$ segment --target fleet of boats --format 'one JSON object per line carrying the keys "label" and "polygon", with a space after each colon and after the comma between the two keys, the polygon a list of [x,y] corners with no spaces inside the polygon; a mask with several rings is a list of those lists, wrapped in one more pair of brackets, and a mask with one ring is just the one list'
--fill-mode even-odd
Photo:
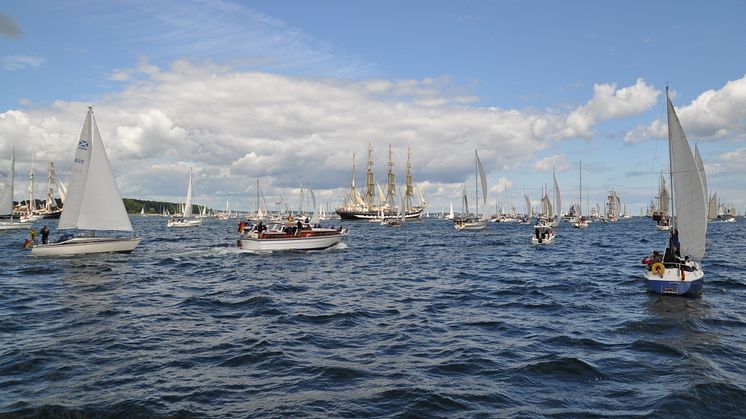
{"label": "fleet of boats", "polygon": [[[58,230],[77,230],[78,236],[63,234],[58,241],[32,245],[31,255],[54,256],[109,252],[131,252],[142,241],[138,236],[122,237],[97,236],[96,232],[107,231],[133,232],[132,226],[119,193],[93,112],[89,106],[75,153],[69,187],[56,180],[53,161],[49,163],[46,205],[37,209],[33,197],[33,168],[30,172],[29,198],[24,206],[15,206],[13,200],[15,176],[15,149],[11,152],[9,168],[0,197],[0,231],[29,229],[34,219],[59,217]],[[669,233],[666,252],[656,252],[646,259],[645,282],[648,290],[657,294],[690,295],[699,293],[703,290],[704,274],[701,264],[705,251],[705,240],[708,221],[735,222],[735,209],[719,202],[717,193],[709,194],[703,161],[696,144],[692,152],[666,88],[668,126],[669,164],[668,180],[660,174],[655,198],[649,206],[647,215],[655,221],[657,229]],[[455,230],[485,230],[488,221],[508,222],[513,221],[534,225],[530,241],[537,246],[554,243],[562,219],[577,228],[587,228],[591,218],[600,223],[614,222],[631,216],[616,190],[610,190],[602,214],[599,205],[587,205],[590,217],[583,214],[582,161],[579,166],[579,195],[567,213],[563,214],[560,189],[553,170],[551,191],[543,187],[536,215],[528,195],[524,193],[525,214],[504,214],[502,210],[490,218],[487,203],[487,175],[475,149],[474,212],[469,211],[469,197],[464,186],[461,213],[454,213],[453,204],[442,218],[452,220]],[[320,218],[327,216],[316,201],[313,191],[308,189],[312,202],[312,219],[304,215],[302,186],[300,207],[294,218],[286,203],[287,213],[268,211],[263,193],[257,180],[257,211],[247,215],[240,225],[237,247],[253,251],[312,250],[325,249],[339,244],[348,234],[347,227],[329,228],[320,226]],[[369,220],[391,227],[399,227],[405,220],[420,218],[427,204],[413,181],[411,155],[408,151],[404,186],[397,187],[390,145],[385,192],[376,181],[373,171],[372,147],[369,143],[365,190],[361,194],[355,186],[355,156],[349,195],[335,213],[343,220]],[[179,214],[169,216],[167,227],[199,227],[208,216],[204,205],[195,217],[193,213],[193,174],[189,168],[186,199]],[[238,218],[227,205],[222,219]],[[65,208],[60,208],[53,194],[56,186]],[[145,215],[145,206],[139,214]]]}

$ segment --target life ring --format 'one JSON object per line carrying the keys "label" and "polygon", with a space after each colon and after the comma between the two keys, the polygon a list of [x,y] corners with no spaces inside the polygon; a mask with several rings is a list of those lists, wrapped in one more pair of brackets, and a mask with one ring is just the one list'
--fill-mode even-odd
{"label": "life ring", "polygon": [[665,267],[663,263],[657,262],[658,263],[654,263],[651,267],[651,271],[654,273],[662,276],[663,275],[665,271]]}

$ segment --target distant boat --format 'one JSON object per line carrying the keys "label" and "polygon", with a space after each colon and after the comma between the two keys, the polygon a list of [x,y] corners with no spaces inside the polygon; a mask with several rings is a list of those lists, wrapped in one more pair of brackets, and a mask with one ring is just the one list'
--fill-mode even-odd
{"label": "distant boat", "polygon": [[532,237],[532,244],[549,244],[553,242],[556,236],[554,231],[550,225],[544,224],[538,224],[534,226],[534,231]]}
{"label": "distant boat", "polygon": [[475,151],[475,212],[473,217],[469,217],[468,204],[468,199],[466,195],[466,190],[464,190],[464,204],[465,212],[460,216],[453,219],[455,229],[460,230],[471,230],[476,231],[485,229],[487,222],[484,218],[479,216],[478,195],[479,183],[480,179],[483,199],[483,207],[486,214],[487,210],[487,188],[486,175],[476,150]]}
{"label": "distant boat", "polygon": [[145,210],[145,206],[143,206],[140,213],[141,216],[145,216],[146,215]]}
{"label": "distant boat", "polygon": [[448,214],[446,217],[446,219],[451,220],[453,220],[455,216],[454,214],[453,205],[451,201],[450,205],[450,209]]}
{"label": "distant boat", "polygon": [[577,214],[576,219],[572,222],[572,227],[577,228],[588,228],[588,222],[586,218],[582,214],[582,160],[579,165],[579,186],[580,184],[579,193],[579,199],[577,209]]}
{"label": "distant boat", "polygon": [[11,230],[28,229],[32,226],[27,223],[13,222],[13,203],[14,189],[15,167],[15,148],[13,148],[11,154],[10,169],[4,183],[3,193],[0,197],[0,216],[4,217],[8,216],[10,220],[0,222],[0,231]]}
{"label": "distant boat", "polygon": [[[335,210],[342,220],[380,220],[380,210],[383,210],[385,218],[395,217],[398,209],[394,201],[396,190],[391,150],[389,148],[389,170],[387,176],[387,190],[385,195],[377,189],[375,178],[373,172],[372,147],[369,143],[368,150],[368,159],[366,175],[366,190],[364,194],[358,191],[355,185],[355,157],[353,153],[352,179],[349,196],[343,205]],[[412,164],[408,154],[406,181],[404,199],[404,217],[408,219],[415,219],[420,217],[426,206],[426,202],[420,192],[413,183]],[[413,198],[418,199],[416,204],[412,203]]]}
{"label": "distant boat", "polygon": [[32,255],[49,256],[113,252],[131,252],[140,242],[142,238],[132,237],[95,237],[95,231],[134,231],[121,198],[93,113],[92,105],[88,110],[78,143],[75,155],[64,208],[60,217],[58,226],[60,230],[68,229],[89,230],[91,235],[66,238],[62,236],[58,242],[32,246]]}
{"label": "distant boat", "polygon": [[[704,256],[707,226],[707,198],[702,177],[680,122],[669,98],[667,86],[666,90],[669,154],[669,173],[671,180],[671,197],[673,201],[671,219],[673,223],[670,233],[667,248],[662,261],[657,261],[649,266],[644,273],[648,290],[658,294],[685,295],[695,295],[702,292],[704,281],[704,274],[700,263]],[[689,264],[681,260],[682,255],[691,258]]]}
{"label": "distant boat", "polygon": [[189,173],[187,194],[183,212],[183,217],[173,218],[169,219],[167,223],[167,227],[196,227],[202,225],[203,221],[200,219],[192,218],[193,212],[192,196],[193,190],[192,168],[190,168]]}

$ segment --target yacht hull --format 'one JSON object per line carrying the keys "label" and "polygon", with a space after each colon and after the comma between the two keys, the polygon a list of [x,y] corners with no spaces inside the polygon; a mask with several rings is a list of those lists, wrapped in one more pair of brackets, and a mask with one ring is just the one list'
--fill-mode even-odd
{"label": "yacht hull", "polygon": [[294,250],[319,250],[331,247],[342,241],[344,234],[336,235],[302,237],[294,238],[245,238],[239,239],[237,243],[240,248],[257,251],[271,251]]}
{"label": "yacht hull", "polygon": [[132,252],[142,239],[140,238],[116,238],[94,237],[75,237],[61,242],[38,245],[31,248],[31,254],[38,256],[60,256],[99,253],[127,253]]}
{"label": "yacht hull", "polygon": [[701,270],[691,271],[683,271],[684,279],[681,278],[682,271],[677,267],[666,268],[662,275],[646,270],[645,275],[646,284],[648,291],[657,294],[667,295],[690,296],[698,295],[703,291],[704,279],[704,275]]}

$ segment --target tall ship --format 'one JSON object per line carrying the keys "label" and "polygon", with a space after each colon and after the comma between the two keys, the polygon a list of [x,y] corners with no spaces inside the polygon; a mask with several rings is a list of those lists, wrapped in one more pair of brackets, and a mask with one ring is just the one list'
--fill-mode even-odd
{"label": "tall ship", "polygon": [[355,184],[355,157],[353,153],[353,160],[352,179],[349,193],[343,205],[335,210],[341,219],[352,220],[366,220],[396,217],[399,212],[399,206],[396,202],[401,202],[404,208],[402,212],[405,219],[415,219],[420,217],[426,206],[426,202],[413,181],[411,155],[408,148],[408,154],[405,179],[404,194],[403,199],[397,199],[397,188],[393,165],[391,146],[389,146],[389,156],[386,191],[385,194],[376,181],[373,171],[372,146],[369,142],[366,178],[366,186],[365,191],[358,191]]}

